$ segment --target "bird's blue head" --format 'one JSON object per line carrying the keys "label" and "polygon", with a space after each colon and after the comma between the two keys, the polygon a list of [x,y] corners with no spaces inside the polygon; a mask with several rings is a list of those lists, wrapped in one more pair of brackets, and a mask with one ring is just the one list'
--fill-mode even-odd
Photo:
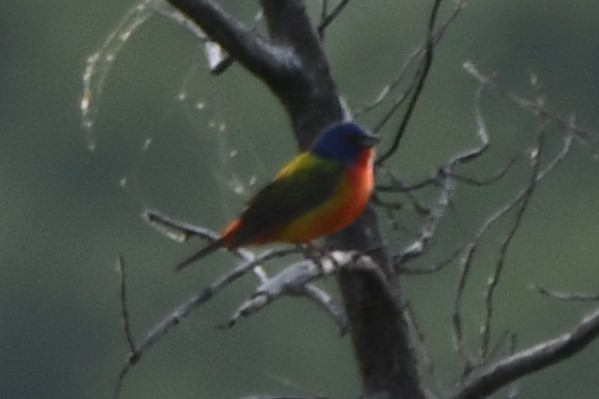
{"label": "bird's blue head", "polygon": [[379,139],[355,123],[345,122],[331,126],[317,137],[312,146],[310,152],[321,157],[330,159],[342,162],[346,164],[351,164],[356,162],[364,150],[371,148],[378,143]]}

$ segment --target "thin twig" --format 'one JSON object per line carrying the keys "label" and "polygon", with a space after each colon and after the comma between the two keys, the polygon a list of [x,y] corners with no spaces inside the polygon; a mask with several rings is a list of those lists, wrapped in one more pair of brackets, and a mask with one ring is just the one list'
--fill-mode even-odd
{"label": "thin twig", "polygon": [[[369,112],[381,105],[396,88],[403,79],[410,68],[415,61],[420,61],[422,56],[426,49],[427,43],[425,42],[412,52],[405,60],[399,72],[389,83],[384,86],[379,94],[372,102],[355,111],[354,115],[356,118]],[[465,1],[459,0],[451,13],[445,22],[440,25],[435,31],[432,36],[432,42],[434,46],[443,38],[447,29],[455,19],[465,6]],[[374,130],[375,132],[381,129],[390,116],[401,106],[407,97],[414,89],[416,83],[414,80],[411,85],[400,95],[395,99],[383,120],[379,122]]]}
{"label": "thin twig", "polygon": [[434,175],[416,183],[408,184],[403,183],[394,173],[388,172],[392,183],[387,185],[379,184],[376,185],[376,191],[381,192],[404,192],[406,193],[422,189],[424,188],[438,183],[439,172],[435,173]]}
{"label": "thin twig", "polygon": [[185,302],[179,306],[147,333],[145,338],[138,346],[140,352],[148,349],[163,335],[185,318],[194,309],[198,306],[210,300],[223,289],[250,271],[255,267],[272,259],[286,256],[299,252],[295,247],[291,247],[275,251],[273,250],[268,250],[257,256],[252,260],[244,263],[236,267],[224,274],[199,293],[192,296]]}
{"label": "thin twig", "polygon": [[531,288],[541,294],[549,297],[555,299],[562,301],[581,302],[595,302],[599,301],[599,293],[585,292],[562,292],[550,290],[539,286],[532,283]]}
{"label": "thin twig", "polygon": [[499,252],[499,256],[492,275],[487,284],[487,288],[484,295],[485,303],[485,311],[484,320],[481,329],[481,338],[480,354],[483,359],[487,358],[490,343],[491,331],[491,324],[493,316],[494,305],[494,295],[504,268],[508,249],[516,233],[522,222],[524,214],[528,207],[529,202],[536,187],[537,177],[539,172],[541,155],[543,154],[546,131],[546,125],[545,121],[541,121],[537,146],[531,155],[531,176],[527,185],[519,207],[516,213],[514,222],[501,244]]}
{"label": "thin twig", "polygon": [[441,190],[435,206],[431,209],[427,219],[421,228],[419,237],[406,247],[404,250],[394,257],[394,264],[398,272],[404,263],[419,256],[423,253],[434,236],[441,220],[445,215],[451,204],[455,189],[455,180],[451,177],[456,166],[465,164],[474,160],[483,155],[489,146],[489,136],[479,106],[482,89],[482,85],[475,96],[476,106],[477,136],[479,144],[470,149],[466,150],[451,157],[445,166],[439,170],[437,180]]}
{"label": "thin twig", "polygon": [[[142,217],[153,227],[166,236],[171,239],[178,242],[184,242],[195,236],[210,242],[217,240],[220,236],[218,233],[210,229],[174,219],[156,210],[147,210],[142,213]],[[238,248],[230,251],[236,256],[248,262],[254,260],[254,253],[244,248]],[[260,280],[262,271],[258,265],[254,272]]]}
{"label": "thin twig", "polygon": [[416,185],[406,186],[392,171],[388,171],[388,175],[391,181],[390,185],[377,185],[375,188],[375,196],[379,193],[395,193],[399,192],[404,194],[412,204],[417,213],[421,215],[428,215],[430,211],[429,207],[426,206],[411,192],[433,183],[438,184],[439,180],[439,173],[433,178],[429,178],[427,182],[417,187]]}
{"label": "thin twig", "polygon": [[[117,261],[117,266],[121,276],[120,294],[121,310],[125,334],[129,349],[126,365],[134,365],[139,359],[139,352],[134,342],[134,341],[131,329],[131,325],[128,308],[126,277],[125,270],[126,268],[124,258],[121,254]],[[119,373],[113,392],[113,398],[118,398],[122,388],[122,383],[130,367],[131,366],[123,367]]]}
{"label": "thin twig", "polygon": [[498,85],[492,77],[482,72],[476,64],[470,61],[464,62],[464,69],[482,84],[506,98],[523,109],[531,111],[534,114],[549,120],[565,131],[568,135],[572,135],[590,148],[595,149],[597,142],[597,135],[593,132],[579,126],[576,122],[575,118],[562,116],[553,110],[548,108],[544,102],[538,102],[537,99],[531,100],[525,98],[505,89]]}
{"label": "thin twig", "polygon": [[126,266],[124,256],[120,255],[117,261],[117,266],[119,269],[121,276],[120,294],[122,317],[125,333],[126,339],[131,353],[134,354],[137,352],[132,333],[128,307],[126,277]]}
{"label": "thin twig", "polygon": [[328,0],[321,0],[321,5],[319,19],[320,23],[318,24],[322,24],[324,20],[328,14],[328,8],[329,4]]}
{"label": "thin twig", "polygon": [[328,25],[332,23],[340,14],[343,10],[349,3],[350,0],[340,0],[338,4],[330,12],[326,13],[326,0],[323,4],[323,10],[324,16],[321,15],[321,21],[317,28],[318,35],[322,39],[324,36],[325,30],[327,29]]}
{"label": "thin twig", "polygon": [[397,262],[399,267],[398,272],[402,274],[414,276],[435,274],[443,269],[456,260],[463,250],[463,246],[461,246],[453,251],[450,255],[438,262],[426,267],[420,266],[410,266],[406,263],[409,259],[400,260],[394,257],[394,262]]}
{"label": "thin twig", "polygon": [[448,177],[444,177],[441,182],[441,190],[436,205],[431,209],[430,214],[420,229],[418,237],[399,253],[394,258],[394,265],[397,271],[399,272],[403,264],[423,254],[436,233],[440,221],[446,213],[451,203],[455,188],[454,181]]}
{"label": "thin twig", "polygon": [[[463,365],[462,372],[462,378],[469,373],[473,365],[473,359],[466,347],[463,331],[461,308],[462,300],[466,284],[470,271],[474,254],[475,254],[477,247],[476,243],[470,242],[460,251],[453,252],[456,258],[460,252],[465,253],[460,264],[460,276],[457,287],[453,306],[452,319],[454,345],[462,360]],[[479,157],[489,146],[489,136],[485,121],[481,109],[481,99],[483,86],[481,85],[477,91],[475,98],[475,115],[477,126],[477,133],[481,140],[481,144],[478,154],[472,151],[472,157]]]}
{"label": "thin twig", "polygon": [[[509,340],[513,334],[508,330],[504,330],[491,348],[490,348],[484,361],[493,358],[498,355],[501,351],[502,347],[507,343],[509,346],[512,342]],[[513,354],[512,350],[509,354]]]}
{"label": "thin twig", "polygon": [[152,10],[158,14],[172,21],[181,26],[193,34],[193,36],[201,42],[205,43],[209,40],[206,35],[192,20],[176,9],[167,5],[166,3],[161,1],[160,2],[152,1],[148,3]]}
{"label": "thin twig", "polygon": [[475,242],[470,242],[464,249],[460,264],[460,272],[453,305],[452,318],[453,336],[454,346],[462,361],[462,367],[461,378],[463,379],[471,370],[473,366],[474,360],[467,348],[463,331],[462,310],[462,305],[466,284],[468,280],[475,253],[478,247]]}
{"label": "thin twig", "polygon": [[439,8],[442,0],[435,0],[429,18],[424,57],[416,77],[416,84],[402,120],[398,128],[391,145],[376,161],[377,166],[381,165],[396,152],[417,104],[424,87],[424,85],[432,64],[434,48],[433,41],[433,36]]}
{"label": "thin twig", "polygon": [[150,225],[169,238],[179,242],[183,242],[189,240],[193,235],[209,241],[216,241],[219,237],[219,233],[209,229],[173,219],[155,210],[147,210],[142,213],[142,218],[147,221]]}
{"label": "thin twig", "polygon": [[375,192],[374,192],[372,196],[371,201],[375,206],[385,209],[394,210],[396,211],[401,209],[405,207],[403,205],[401,202],[395,201],[391,201],[383,199],[382,197]]}
{"label": "thin twig", "polygon": [[261,264],[278,257],[282,257],[294,253],[298,253],[298,248],[292,247],[279,250],[268,250],[247,261],[224,274],[200,292],[192,296],[186,301],[179,305],[160,321],[152,327],[138,344],[133,344],[134,351],[130,353],[126,362],[119,373],[118,380],[114,392],[113,397],[118,398],[123,381],[130,371],[143,355],[167,333],[184,320],[194,309],[210,300],[217,294],[236,280]]}
{"label": "thin twig", "polygon": [[469,184],[478,187],[482,187],[491,185],[497,182],[507,175],[507,174],[515,164],[519,156],[513,156],[510,160],[505,166],[500,169],[493,175],[484,179],[479,179],[466,176],[455,173],[451,176],[459,181],[463,183]]}
{"label": "thin twig", "polygon": [[[466,282],[468,278],[472,263],[479,243],[490,229],[521,202],[527,192],[527,187],[523,187],[514,197],[510,202],[498,209],[487,218],[481,225],[470,242],[463,246],[463,255],[461,259],[460,274],[454,302],[453,316],[454,340],[458,353],[462,354],[464,361],[464,375],[468,374],[471,370],[472,363],[469,355],[466,355],[465,343],[463,339],[461,319],[461,304]],[[565,137],[563,145],[561,149],[545,167],[536,174],[536,183],[542,180],[564,160],[569,153],[571,147],[573,134],[570,134]]]}

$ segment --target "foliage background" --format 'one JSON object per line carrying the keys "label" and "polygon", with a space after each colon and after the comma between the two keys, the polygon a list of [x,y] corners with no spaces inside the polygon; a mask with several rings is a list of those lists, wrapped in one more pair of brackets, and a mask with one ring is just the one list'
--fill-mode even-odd
{"label": "foliage background", "polygon": [[[171,242],[147,227],[138,216],[145,207],[157,208],[170,215],[217,228],[238,211],[254,179],[263,184],[295,151],[285,116],[268,91],[237,66],[216,80],[207,74],[201,46],[184,30],[163,18],[155,16],[132,37],[110,71],[93,131],[97,149],[90,153],[78,109],[86,57],[96,51],[133,1],[27,1],[7,0],[0,14],[0,315],[0,395],[7,398],[108,398],[127,349],[120,322],[116,256],[124,253],[128,262],[132,318],[137,336],[178,303],[236,261],[221,253],[185,274],[175,275],[169,267],[191,249]],[[465,59],[483,63],[504,85],[522,93],[533,93],[527,80],[533,70],[541,77],[551,104],[567,113],[573,110],[582,124],[598,130],[599,32],[596,28],[599,4],[593,1],[478,1],[470,3],[441,44],[424,97],[395,163],[404,180],[415,181],[428,175],[450,155],[474,141],[473,99],[477,84],[461,70]],[[310,304],[297,300],[284,300],[226,332],[214,329],[251,290],[251,281],[244,281],[192,317],[146,356],[125,382],[124,398],[232,398],[251,393],[329,394],[339,397],[355,397],[359,386],[348,339],[339,337],[334,324]],[[587,150],[577,149],[567,162],[539,188],[509,256],[506,274],[498,298],[496,325],[518,332],[521,346],[552,336],[576,322],[584,314],[585,306],[552,302],[527,289],[531,282],[563,290],[598,290],[598,164]],[[376,2],[353,2],[326,35],[326,46],[340,90],[354,106],[373,98],[423,38],[428,3],[384,0]],[[451,345],[450,313],[457,272],[454,266],[435,276],[410,278],[404,284],[417,311],[443,387],[450,387],[458,369]],[[535,375],[518,385],[522,398],[596,397],[599,347],[595,344],[575,359]],[[531,118],[493,95],[485,96],[484,111],[493,141],[491,155],[468,172],[481,177],[491,173],[517,150],[528,146],[534,127]],[[436,259],[459,237],[467,237],[481,217],[507,198],[527,176],[522,166],[498,187],[486,191],[464,188],[456,200],[456,214],[445,226]],[[469,287],[466,318],[470,342],[476,344],[482,290],[501,235],[491,236]],[[237,15],[249,19],[254,13],[255,2],[222,2]],[[147,151],[140,151],[147,137],[154,141]],[[389,244],[396,248],[405,237],[392,238]],[[118,183],[127,176],[129,189],[123,190]],[[361,122],[372,126],[375,116],[362,118]],[[405,216],[408,227],[415,228],[413,217]],[[554,148],[559,144],[558,134],[552,136]],[[323,284],[334,290],[333,280]]]}

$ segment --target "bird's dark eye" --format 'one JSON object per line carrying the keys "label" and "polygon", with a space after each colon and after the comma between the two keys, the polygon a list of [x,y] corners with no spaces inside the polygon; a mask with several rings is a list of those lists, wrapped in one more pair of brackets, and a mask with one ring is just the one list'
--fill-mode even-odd
{"label": "bird's dark eye", "polygon": [[360,137],[352,135],[347,135],[344,140],[346,144],[352,147],[360,147],[360,143],[361,143]]}

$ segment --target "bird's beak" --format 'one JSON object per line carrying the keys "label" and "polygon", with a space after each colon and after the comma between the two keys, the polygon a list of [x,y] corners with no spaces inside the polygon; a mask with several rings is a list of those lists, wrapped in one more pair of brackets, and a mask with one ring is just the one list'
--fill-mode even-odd
{"label": "bird's beak", "polygon": [[379,143],[380,139],[376,136],[369,133],[365,136],[361,136],[361,145],[366,148],[370,148],[373,147]]}

